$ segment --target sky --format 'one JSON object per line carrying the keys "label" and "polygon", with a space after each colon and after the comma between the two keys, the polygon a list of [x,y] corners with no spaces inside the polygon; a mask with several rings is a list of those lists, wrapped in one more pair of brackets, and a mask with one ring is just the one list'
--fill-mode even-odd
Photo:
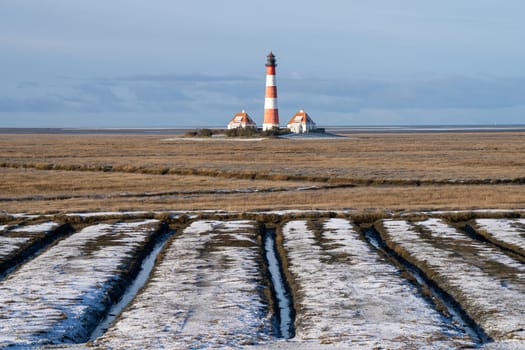
{"label": "sky", "polygon": [[193,0],[98,0],[82,1],[60,0],[0,0],[0,127],[186,127],[225,126],[235,113],[244,108],[260,126],[264,107],[266,55],[272,50],[277,60],[277,83],[280,120],[283,126],[298,109],[305,109],[318,125],[418,125],[525,124],[525,48],[523,44],[525,0],[448,0],[432,1],[410,0],[328,0],[324,1],[294,0]]}

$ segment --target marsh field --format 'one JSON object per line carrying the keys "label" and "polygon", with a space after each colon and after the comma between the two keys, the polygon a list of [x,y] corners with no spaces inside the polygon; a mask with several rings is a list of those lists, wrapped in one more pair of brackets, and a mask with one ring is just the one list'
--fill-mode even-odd
{"label": "marsh field", "polygon": [[0,134],[0,347],[24,348],[111,349],[373,349],[523,349],[525,338],[525,278],[525,132],[371,133],[348,134],[338,138],[271,139],[188,139],[177,135],[93,134]]}
{"label": "marsh field", "polygon": [[486,132],[482,133],[432,133],[356,134],[337,139],[267,139],[254,141],[244,140],[186,140],[167,135],[96,135],[40,134],[28,135],[0,134],[0,210],[11,212],[35,212],[147,210],[178,209],[184,210],[223,209],[229,210],[320,209],[392,210],[397,211],[430,209],[512,209],[525,207],[525,132]]}

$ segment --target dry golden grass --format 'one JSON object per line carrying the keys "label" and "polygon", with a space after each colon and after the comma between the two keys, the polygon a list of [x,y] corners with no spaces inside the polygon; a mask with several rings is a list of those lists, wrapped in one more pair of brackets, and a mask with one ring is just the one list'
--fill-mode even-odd
{"label": "dry golden grass", "polygon": [[316,191],[238,194],[206,194],[119,198],[117,197],[103,199],[85,198],[77,198],[62,200],[25,200],[6,202],[0,202],[2,209],[9,212],[52,212],[75,211],[161,210],[194,210],[209,209],[236,210],[240,211],[253,210],[298,209],[371,209],[394,210],[451,209],[467,209],[490,208],[515,209],[524,207],[525,186],[505,185],[496,186],[492,185],[459,185],[455,186],[432,186],[410,187],[398,186],[376,187],[362,187]]}
{"label": "dry golden grass", "polygon": [[204,176],[180,175],[159,175],[135,173],[102,172],[88,171],[40,170],[29,168],[14,169],[8,168],[0,168],[0,198],[20,198],[32,196],[64,196],[71,195],[76,196],[89,195],[110,196],[124,193],[131,194],[182,192],[187,193],[203,191],[224,190],[237,190],[252,189],[261,190],[273,188],[287,188],[295,186],[301,186],[312,185],[310,183],[222,178]]}
{"label": "dry golden grass", "polygon": [[525,176],[525,133],[441,133],[437,134],[359,134],[347,139],[331,140],[279,140],[269,139],[258,142],[197,142],[189,140],[166,141],[164,136],[117,135],[0,135],[1,163],[29,164],[47,167],[54,165],[83,168],[89,167],[100,168],[111,166],[115,169],[133,171],[141,168],[156,172],[186,169],[213,169],[233,173],[238,172],[279,174],[285,176],[295,175],[383,181],[413,179],[417,180],[484,179],[518,178]]}
{"label": "dry golden grass", "polygon": [[[334,140],[274,140],[233,142],[229,141],[197,142],[190,140],[165,141],[170,136],[113,135],[0,135],[0,197],[15,197],[69,195],[75,197],[58,200],[36,200],[0,201],[0,210],[12,212],[99,210],[202,209],[220,209],[243,210],[289,208],[305,209],[318,208],[338,209],[347,208],[365,209],[370,208],[400,210],[420,209],[525,208],[525,133],[434,133],[428,134],[361,134]],[[359,184],[354,188],[240,194],[209,193],[215,189],[232,189],[286,187],[321,184],[325,182]],[[147,197],[139,195],[146,192],[179,192]],[[456,180],[479,183],[475,185],[447,185]],[[495,185],[502,179],[514,179],[515,185]],[[106,199],[92,198],[93,194],[110,194]],[[117,195],[123,191],[136,195],[124,198]],[[181,193],[193,191],[203,193]]]}

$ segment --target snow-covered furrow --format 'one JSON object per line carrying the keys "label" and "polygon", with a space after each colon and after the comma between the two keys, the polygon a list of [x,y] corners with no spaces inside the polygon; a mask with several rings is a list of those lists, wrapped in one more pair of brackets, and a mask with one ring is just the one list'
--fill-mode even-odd
{"label": "snow-covered furrow", "polygon": [[7,225],[0,226],[0,276],[8,270],[15,264],[23,260],[23,255],[29,255],[29,251],[36,251],[38,243],[43,241],[47,237],[53,235],[52,231],[58,228],[59,224],[52,222],[45,222],[45,223],[21,226],[8,230],[9,226]]}
{"label": "snow-covered furrow", "polygon": [[53,222],[45,222],[47,223],[31,225],[17,227],[11,230],[7,231],[8,226],[0,227],[0,262],[9,256],[12,255],[27,245],[31,241],[39,237],[39,236],[34,233],[39,233],[44,235],[50,231],[58,227],[58,224]]}
{"label": "snow-covered furrow", "polygon": [[489,240],[504,247],[511,249],[520,255],[525,256],[525,219],[476,219],[476,230]]}
{"label": "snow-covered furrow", "polygon": [[57,227],[58,225],[57,223],[50,221],[46,222],[37,224],[22,226],[17,227],[12,230],[14,232],[21,232],[34,233],[50,231]]}
{"label": "snow-covered furrow", "polygon": [[0,283],[0,347],[11,346],[19,347],[61,343],[71,343],[84,341],[112,301],[116,291],[125,288],[130,267],[136,257],[142,250],[156,228],[158,220],[146,220],[140,222],[96,225],[87,227],[81,231],[61,241],[21,267]]}
{"label": "snow-covered furrow", "polygon": [[149,282],[128,308],[121,315],[117,321],[95,344],[103,348],[120,349],[190,349],[213,348],[236,348],[249,344],[255,344],[269,340],[271,325],[267,303],[263,298],[263,278],[260,268],[261,258],[261,248],[256,239],[256,223],[251,221],[195,221],[168,245],[161,260],[156,267]]}
{"label": "snow-covered furrow", "polygon": [[525,339],[525,298],[525,265],[510,257],[494,246],[474,240],[438,219],[430,219],[412,224],[405,221],[384,220],[383,225],[383,237],[391,249],[401,252],[402,256],[419,268],[442,289],[455,299],[465,311],[485,332],[489,336],[496,340],[515,339]]}
{"label": "snow-covered furrow", "polygon": [[27,244],[32,238],[29,236],[8,236],[0,235],[0,261],[3,261],[7,257],[11,255],[19,250]]}
{"label": "snow-covered furrow", "polygon": [[155,265],[157,257],[169,239],[174,233],[174,231],[169,230],[160,235],[159,235],[152,250],[142,261],[140,270],[130,285],[126,289],[125,293],[121,297],[117,303],[113,304],[106,314],[105,318],[101,320],[91,334],[88,340],[92,341],[103,335],[109,327],[126,307],[130,304],[138,293],[144,286],[149,279],[151,273]]}
{"label": "snow-covered furrow", "polygon": [[378,255],[366,242],[362,240],[349,222],[343,219],[328,219],[317,234],[310,230],[306,221],[292,221],[283,226],[283,244],[287,259],[289,272],[293,280],[296,309],[296,337],[293,341],[346,347],[371,349],[377,347],[393,349],[417,348],[422,349],[449,349],[472,344],[471,339],[449,323],[421,297],[415,287],[401,277],[401,272]]}

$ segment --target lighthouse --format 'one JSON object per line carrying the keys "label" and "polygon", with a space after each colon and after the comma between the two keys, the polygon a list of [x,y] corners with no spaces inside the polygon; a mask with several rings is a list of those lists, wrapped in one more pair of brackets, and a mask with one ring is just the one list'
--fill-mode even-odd
{"label": "lighthouse", "polygon": [[275,127],[279,128],[279,116],[277,102],[276,72],[276,62],[274,54],[271,52],[267,55],[266,70],[266,88],[264,110],[264,119],[262,127],[264,131],[273,129]]}

